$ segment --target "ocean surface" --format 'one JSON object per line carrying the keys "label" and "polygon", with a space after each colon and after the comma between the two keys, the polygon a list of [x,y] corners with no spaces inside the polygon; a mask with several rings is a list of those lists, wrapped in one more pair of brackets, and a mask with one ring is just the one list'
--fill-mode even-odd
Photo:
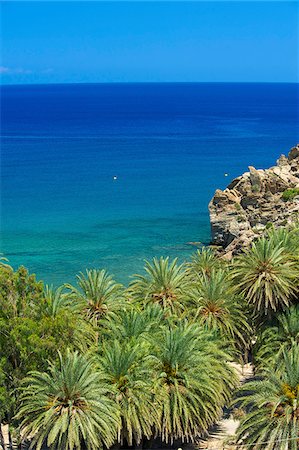
{"label": "ocean surface", "polygon": [[106,268],[121,282],[127,283],[131,274],[142,271],[144,260],[163,255],[176,256],[182,261],[190,256],[194,249],[188,242],[194,241],[208,243],[210,238],[208,203],[216,188],[224,188],[231,179],[247,170],[248,165],[263,168],[273,165],[280,154],[285,153],[299,141],[298,116],[298,84],[184,83],[140,84],[100,84],[1,86],[1,251],[14,267],[23,264],[48,283],[74,282],[76,273],[87,268]]}

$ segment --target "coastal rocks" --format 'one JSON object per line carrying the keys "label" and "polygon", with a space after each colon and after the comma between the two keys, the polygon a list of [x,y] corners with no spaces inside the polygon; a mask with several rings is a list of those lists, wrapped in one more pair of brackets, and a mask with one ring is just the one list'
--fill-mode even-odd
{"label": "coastal rocks", "polygon": [[212,244],[222,247],[227,258],[229,258],[249,245],[256,238],[262,235],[266,229],[272,226],[278,227],[293,223],[299,218],[299,203],[297,195],[285,196],[289,189],[299,189],[299,144],[289,152],[288,157],[281,155],[276,166],[263,170],[249,166],[249,171],[233,180],[224,191],[217,189],[209,205],[212,239]]}

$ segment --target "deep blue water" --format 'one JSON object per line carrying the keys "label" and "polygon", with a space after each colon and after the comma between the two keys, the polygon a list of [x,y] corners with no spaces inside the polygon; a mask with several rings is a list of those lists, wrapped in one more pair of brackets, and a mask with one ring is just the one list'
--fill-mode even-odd
{"label": "deep blue water", "polygon": [[162,255],[177,256],[183,261],[194,249],[186,242],[193,241],[209,242],[210,232],[207,204],[216,188],[224,188],[232,178],[245,171],[250,164],[260,168],[272,165],[281,153],[286,153],[298,140],[298,84],[170,83],[166,84],[116,84],[1,86],[2,129],[1,162],[2,176],[1,199],[1,250],[14,266],[23,264],[50,284],[73,281],[76,273],[87,267],[108,268],[120,281],[127,282],[128,276],[141,270],[144,259]]}

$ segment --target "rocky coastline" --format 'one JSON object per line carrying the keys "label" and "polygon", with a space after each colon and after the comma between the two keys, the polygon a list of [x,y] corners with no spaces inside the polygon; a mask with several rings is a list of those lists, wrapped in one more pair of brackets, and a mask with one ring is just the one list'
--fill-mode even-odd
{"label": "rocky coastline", "polygon": [[217,246],[228,259],[239,253],[245,248],[249,246],[252,241],[265,233],[268,228],[286,226],[298,221],[299,213],[299,144],[290,150],[287,157],[282,154],[277,161],[277,165],[267,169],[259,169],[249,166],[249,171],[236,178],[223,190],[217,189],[209,204],[212,240],[211,244]]}

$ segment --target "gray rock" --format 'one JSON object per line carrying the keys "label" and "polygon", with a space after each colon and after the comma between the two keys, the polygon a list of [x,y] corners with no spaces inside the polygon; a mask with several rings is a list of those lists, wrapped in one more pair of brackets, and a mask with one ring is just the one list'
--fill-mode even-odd
{"label": "gray rock", "polygon": [[288,155],[288,160],[291,161],[298,158],[299,156],[299,144],[296,145],[296,146],[291,149]]}
{"label": "gray rock", "polygon": [[299,217],[299,200],[297,196],[292,202],[285,202],[282,198],[282,192],[291,187],[299,187],[299,144],[289,151],[288,157],[281,155],[276,166],[263,170],[250,166],[249,171],[233,180],[224,191],[217,189],[209,204],[212,240],[212,244],[222,247],[224,254],[229,257],[244,250],[255,238],[263,234],[267,228],[267,223],[277,227],[295,222]]}
{"label": "gray rock", "polygon": [[283,166],[289,165],[289,161],[287,157],[286,156],[282,154],[277,161],[277,166],[280,167],[285,167]]}
{"label": "gray rock", "polygon": [[252,187],[252,191],[255,192],[260,192],[262,187],[262,179],[261,175],[253,166],[249,166],[250,176],[250,180]]}

